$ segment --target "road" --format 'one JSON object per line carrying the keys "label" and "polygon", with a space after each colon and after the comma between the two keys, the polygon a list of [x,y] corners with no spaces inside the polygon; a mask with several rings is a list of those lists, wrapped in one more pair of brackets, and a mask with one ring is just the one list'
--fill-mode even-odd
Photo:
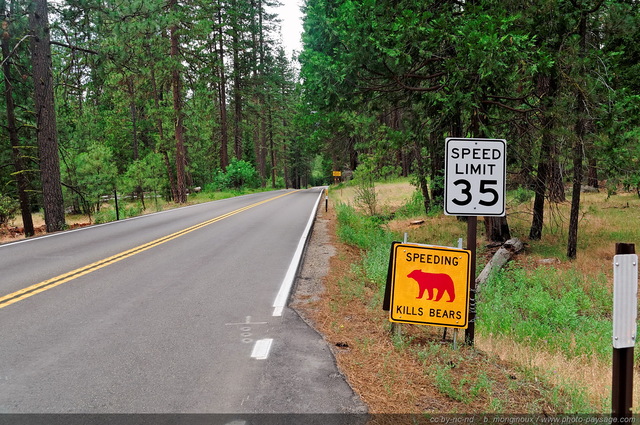
{"label": "road", "polygon": [[355,411],[360,405],[337,370],[331,352],[322,338],[285,305],[291,279],[295,276],[295,256],[301,254],[302,238],[321,195],[320,189],[297,191],[280,191],[245,196],[193,206],[0,246],[0,413],[326,413]]}

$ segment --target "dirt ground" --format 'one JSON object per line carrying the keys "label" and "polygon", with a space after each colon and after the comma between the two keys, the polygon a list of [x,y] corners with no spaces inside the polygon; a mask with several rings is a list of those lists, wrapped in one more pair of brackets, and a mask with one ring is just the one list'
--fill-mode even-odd
{"label": "dirt ground", "polygon": [[[24,228],[22,225],[22,220],[17,219],[8,225],[0,226],[0,244],[17,241],[25,239]],[[87,217],[81,216],[75,216],[73,217],[67,217],[68,230],[91,225],[91,223]],[[40,214],[34,214],[33,216],[35,236],[38,236],[46,234],[46,226],[44,220]]]}

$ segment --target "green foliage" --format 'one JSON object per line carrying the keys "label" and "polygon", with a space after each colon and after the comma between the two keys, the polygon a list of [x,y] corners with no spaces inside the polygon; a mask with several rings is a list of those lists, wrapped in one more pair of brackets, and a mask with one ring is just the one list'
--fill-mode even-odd
{"label": "green foliage", "polygon": [[132,193],[138,191],[151,191],[156,195],[166,187],[163,172],[164,172],[161,156],[154,153],[150,153],[141,160],[132,162],[125,173],[120,179],[119,186],[120,191],[127,193]]}
{"label": "green foliage", "polygon": [[0,225],[6,225],[10,220],[14,219],[16,215],[19,210],[19,203],[15,200],[10,197],[4,195],[0,195]]}
{"label": "green foliage", "polygon": [[370,282],[371,282],[379,288],[383,287],[386,279],[389,257],[390,246],[394,239],[394,235],[383,227],[382,222],[377,217],[366,216],[357,213],[353,207],[343,204],[337,204],[336,209],[338,220],[338,226],[337,233],[341,240],[364,250],[365,252],[362,265],[365,277]]}
{"label": "green foliage", "polygon": [[595,355],[605,360],[610,353],[611,340],[604,335],[610,335],[610,314],[612,306],[612,297],[603,278],[596,282],[583,282],[577,273],[554,269],[538,268],[530,272],[513,265],[504,269],[492,276],[481,289],[478,305],[478,325],[481,332],[508,336],[516,341],[552,351],[563,353],[569,357]]}
{"label": "green foliage", "polygon": [[359,165],[359,166],[354,173],[353,185],[354,183],[356,187],[355,200],[356,204],[363,209],[370,215],[373,216],[377,215],[378,209],[378,201],[375,186],[376,173],[372,161],[365,161]]}
{"label": "green foliage", "polygon": [[522,186],[520,186],[510,194],[513,200],[517,204],[521,204],[530,202],[534,196],[534,192]]}
{"label": "green foliage", "polygon": [[224,172],[218,171],[214,178],[214,186],[219,190],[232,189],[255,188],[259,186],[258,176],[254,166],[246,161],[242,160],[233,159]]}
{"label": "green foliage", "polygon": [[[138,203],[126,203],[119,206],[119,215],[120,219],[135,217],[140,215],[143,211],[142,205]],[[97,212],[94,218],[94,223],[98,224],[116,221],[117,217],[114,205],[108,208],[104,208]]]}
{"label": "green foliage", "polygon": [[116,186],[117,173],[117,168],[113,156],[112,150],[107,146],[95,142],[90,144],[86,152],[80,153],[77,157],[75,163],[75,167],[78,184],[82,192],[86,194],[88,198],[94,202],[99,202],[101,196],[106,195],[111,195]]}
{"label": "green foliage", "polygon": [[424,198],[420,190],[413,191],[413,193],[409,201],[405,204],[400,207],[396,212],[396,217],[411,218],[424,215]]}

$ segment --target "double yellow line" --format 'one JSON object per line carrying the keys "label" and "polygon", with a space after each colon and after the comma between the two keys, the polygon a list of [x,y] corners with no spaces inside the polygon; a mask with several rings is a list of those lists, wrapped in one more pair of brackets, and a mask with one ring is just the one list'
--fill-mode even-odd
{"label": "double yellow line", "polygon": [[30,286],[4,296],[0,298],[0,309],[75,279],[150,249],[202,228],[273,200],[281,198],[295,192],[288,192],[281,195],[258,202],[222,215],[171,234],[114,255],[47,280]]}

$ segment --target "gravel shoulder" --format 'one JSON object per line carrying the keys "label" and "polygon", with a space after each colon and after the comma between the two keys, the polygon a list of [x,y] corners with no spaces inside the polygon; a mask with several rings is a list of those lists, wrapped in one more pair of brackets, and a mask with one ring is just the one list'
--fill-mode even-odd
{"label": "gravel shoulder", "polygon": [[[306,249],[303,261],[289,305],[310,327],[322,337],[325,344],[331,351],[336,369],[336,374],[345,381],[348,386],[352,388],[346,377],[339,369],[335,357],[335,346],[326,340],[316,325],[314,317],[317,317],[317,311],[322,297],[326,295],[325,281],[331,269],[331,259],[337,254],[337,250],[333,243],[331,212],[326,213],[323,204],[318,209],[312,233]],[[352,394],[348,409],[349,413],[366,413],[369,409],[357,393],[352,389]]]}

